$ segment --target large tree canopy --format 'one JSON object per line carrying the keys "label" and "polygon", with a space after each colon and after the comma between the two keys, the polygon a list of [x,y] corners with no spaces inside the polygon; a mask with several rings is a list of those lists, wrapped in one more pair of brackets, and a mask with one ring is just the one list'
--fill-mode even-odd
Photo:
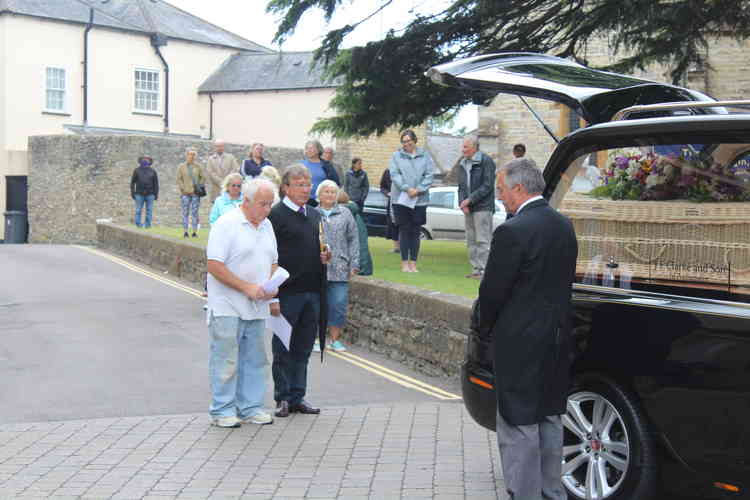
{"label": "large tree canopy", "polygon": [[[326,65],[328,77],[342,80],[330,104],[338,115],[317,122],[313,130],[344,137],[382,133],[391,125],[416,126],[433,117],[472,101],[472,96],[436,85],[422,75],[429,67],[461,57],[504,51],[525,51],[545,53],[572,58],[586,65],[585,49],[588,42],[604,36],[620,58],[604,69],[625,72],[654,63],[661,63],[670,68],[673,82],[677,83],[692,64],[704,64],[708,39],[720,35],[743,39],[750,36],[750,0],[455,0],[447,9],[432,16],[418,16],[400,33],[389,32],[383,40],[350,49],[341,49],[342,40],[360,23],[329,31],[316,53],[316,62]],[[283,16],[274,40],[281,42],[292,33],[299,20],[310,9],[321,8],[328,21],[345,0],[270,0],[266,10]],[[381,9],[394,1],[381,0]]]}

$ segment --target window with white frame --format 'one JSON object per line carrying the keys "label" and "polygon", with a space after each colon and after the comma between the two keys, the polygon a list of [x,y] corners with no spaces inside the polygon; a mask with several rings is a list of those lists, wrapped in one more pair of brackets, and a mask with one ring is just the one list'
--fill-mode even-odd
{"label": "window with white frame", "polygon": [[58,112],[65,112],[66,76],[65,68],[46,67],[46,88],[45,109],[49,111]]}
{"label": "window with white frame", "polygon": [[134,110],[139,112],[156,113],[159,111],[160,77],[159,71],[144,69],[135,69],[134,77],[135,79]]}

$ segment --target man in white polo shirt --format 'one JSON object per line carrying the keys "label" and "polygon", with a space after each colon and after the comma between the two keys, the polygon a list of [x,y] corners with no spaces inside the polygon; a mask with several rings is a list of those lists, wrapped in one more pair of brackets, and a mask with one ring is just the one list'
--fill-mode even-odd
{"label": "man in white polo shirt", "polygon": [[247,181],[243,187],[243,202],[238,208],[224,214],[211,228],[207,248],[208,272],[208,308],[210,343],[209,371],[211,395],[210,414],[213,424],[220,427],[239,427],[241,423],[270,424],[274,420],[263,408],[266,385],[265,367],[267,363],[264,339],[265,320],[269,315],[269,301],[277,292],[266,293],[261,286],[277,268],[278,253],[273,227],[267,218],[274,200],[274,184],[259,178]]}

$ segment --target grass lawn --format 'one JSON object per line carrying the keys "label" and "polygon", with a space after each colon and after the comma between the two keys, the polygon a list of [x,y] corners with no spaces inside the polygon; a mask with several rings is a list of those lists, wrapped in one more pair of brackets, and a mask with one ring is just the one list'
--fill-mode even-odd
{"label": "grass lawn", "polygon": [[[374,264],[374,277],[382,280],[413,285],[421,288],[473,298],[477,296],[479,281],[463,277],[471,272],[465,242],[461,241],[434,240],[422,241],[418,265],[419,273],[401,273],[400,268],[400,255],[391,252],[393,242],[379,237],[372,237],[368,240]],[[181,228],[171,228],[153,226],[149,232],[183,240]],[[189,241],[206,245],[208,236],[208,229],[203,229],[198,232],[199,238],[189,238]]]}

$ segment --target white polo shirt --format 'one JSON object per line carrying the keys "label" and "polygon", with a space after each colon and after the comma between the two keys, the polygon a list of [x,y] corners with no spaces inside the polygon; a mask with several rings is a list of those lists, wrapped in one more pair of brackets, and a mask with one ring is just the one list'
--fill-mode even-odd
{"label": "white polo shirt", "polygon": [[[240,207],[226,213],[214,223],[210,231],[206,253],[207,259],[222,262],[231,272],[244,281],[255,284],[261,284],[270,277],[272,265],[278,263],[278,256],[276,240],[272,225],[268,219],[264,219],[257,228],[247,220]],[[230,316],[239,317],[244,320],[264,319],[270,316],[268,301],[252,301],[240,292],[223,284],[209,273],[207,282],[208,292],[208,314],[216,316]]]}

